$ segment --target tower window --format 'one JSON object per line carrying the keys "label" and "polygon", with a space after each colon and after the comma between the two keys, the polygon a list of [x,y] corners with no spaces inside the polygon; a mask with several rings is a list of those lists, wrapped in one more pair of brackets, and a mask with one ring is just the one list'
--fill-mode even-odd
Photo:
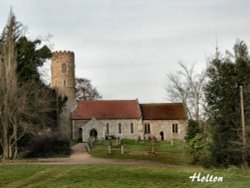
{"label": "tower window", "polygon": [[172,124],[172,133],[178,133],[178,124]]}
{"label": "tower window", "polygon": [[62,68],[62,73],[66,73],[66,69],[67,69],[65,62],[63,65],[62,63],[61,70]]}
{"label": "tower window", "polygon": [[66,86],[66,80],[64,80],[64,86]]}

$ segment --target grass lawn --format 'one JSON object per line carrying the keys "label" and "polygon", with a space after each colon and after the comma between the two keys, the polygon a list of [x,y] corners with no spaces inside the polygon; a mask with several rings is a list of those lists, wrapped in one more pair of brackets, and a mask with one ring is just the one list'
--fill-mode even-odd
{"label": "grass lawn", "polygon": [[[173,166],[165,168],[157,167],[141,167],[120,165],[116,166],[112,165],[56,165],[52,166],[42,165],[22,165],[15,164],[11,165],[0,165],[0,187],[8,188],[23,187],[36,187],[47,188],[45,187],[53,188],[57,187],[64,188],[78,187],[99,188],[137,188],[141,187],[146,188],[183,188],[181,187],[190,188],[206,188],[210,187],[221,188],[246,188],[250,187],[250,170],[243,171],[236,168],[231,168],[224,170],[205,170],[198,167]],[[211,183],[192,182],[189,178],[195,172],[200,172],[205,175],[209,173],[218,176],[223,176],[224,180],[223,182]]]}
{"label": "grass lawn", "polygon": [[[94,148],[91,153],[92,155],[105,158],[134,159],[141,159],[161,162],[171,164],[162,166],[158,164],[154,166],[141,166],[124,164],[114,165],[86,165],[81,164],[69,165],[56,165],[18,164],[0,164],[0,187],[9,188],[21,187],[62,188],[86,187],[91,188],[176,188],[246,188],[250,187],[250,169],[241,169],[234,167],[226,169],[212,169],[206,170],[201,167],[186,165],[190,163],[190,157],[186,151],[185,146],[182,142],[176,142],[172,145],[166,142],[157,142],[155,146],[156,155],[148,153],[151,148],[149,142],[136,142],[133,140],[124,140],[125,153],[122,156],[118,150],[111,154],[107,154],[108,141],[96,143]],[[189,177],[200,172],[203,177],[209,174],[214,176],[223,177],[223,182],[208,183],[202,182],[191,182]]]}
{"label": "grass lawn", "polygon": [[[171,146],[170,142],[162,141],[157,141],[155,144],[155,154],[150,153],[151,149],[151,145],[150,141],[139,141],[123,139],[124,151],[124,155],[121,155],[121,152],[118,150],[113,151],[112,154],[108,154],[108,149],[109,141],[104,141],[95,143],[94,147],[91,152],[91,156],[92,155],[96,157],[107,158],[126,159],[130,159],[147,160],[160,162],[168,164],[181,165],[190,164],[191,162],[191,158],[189,154],[186,150],[186,144],[182,142],[178,141],[175,141]],[[114,146],[114,142],[113,140],[113,144]]]}

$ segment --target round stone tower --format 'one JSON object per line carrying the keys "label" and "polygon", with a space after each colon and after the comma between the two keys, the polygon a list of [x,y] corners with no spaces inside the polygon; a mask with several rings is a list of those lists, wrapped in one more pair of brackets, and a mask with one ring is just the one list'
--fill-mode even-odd
{"label": "round stone tower", "polygon": [[[76,103],[75,94],[75,70],[74,57],[74,53],[70,51],[56,51],[52,53],[51,72],[51,82],[52,88],[56,89],[57,95],[57,99],[62,99],[67,96],[67,101],[58,116],[58,123],[59,129],[61,136],[70,139],[71,137],[71,124],[70,113],[74,107]],[[59,100],[58,103],[59,105]]]}

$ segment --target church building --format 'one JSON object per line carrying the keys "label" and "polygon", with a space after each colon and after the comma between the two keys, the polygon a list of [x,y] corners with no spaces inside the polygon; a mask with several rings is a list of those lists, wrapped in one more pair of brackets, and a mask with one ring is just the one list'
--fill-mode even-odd
{"label": "church building", "polygon": [[76,108],[71,114],[72,126],[72,136],[73,140],[87,141],[91,137],[95,137],[96,139],[103,140],[109,137],[118,137],[132,139],[148,139],[149,136],[155,136],[159,140],[170,140],[175,139],[180,140],[184,139],[187,119],[183,104],[181,103],[167,103],[139,104],[137,100],[100,100],[96,101],[85,101],[79,102]]}
{"label": "church building", "polygon": [[58,116],[59,132],[63,137],[77,141],[85,142],[92,138],[100,140],[106,139],[109,137],[116,137],[132,139],[147,139],[150,137],[154,137],[158,140],[183,140],[186,134],[187,120],[187,114],[184,105],[181,103],[160,103],[140,104],[138,100],[107,100],[85,101],[76,101],[75,90],[74,53],[69,51],[58,51],[53,53],[51,66],[52,76],[52,87],[56,89],[58,97],[66,97],[67,101]]}

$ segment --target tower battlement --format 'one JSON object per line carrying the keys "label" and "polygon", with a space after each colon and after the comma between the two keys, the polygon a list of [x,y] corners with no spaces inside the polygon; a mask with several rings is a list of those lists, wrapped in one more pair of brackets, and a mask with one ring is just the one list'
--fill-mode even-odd
{"label": "tower battlement", "polygon": [[[69,63],[74,64],[74,52],[70,51],[54,51],[56,52],[52,52],[52,63],[51,65],[52,67],[55,66],[57,65],[53,65],[56,63],[58,64]],[[52,70],[52,74],[54,72],[56,72]]]}
{"label": "tower battlement", "polygon": [[53,55],[62,54],[74,54],[74,52],[73,51],[69,51],[65,50],[63,51],[56,51],[52,52]]}
{"label": "tower battlement", "polygon": [[58,91],[60,95],[68,93],[68,92],[65,91],[69,88],[75,88],[75,73],[74,52],[70,51],[56,51],[52,53],[51,73],[52,77],[51,84],[52,82],[52,87],[58,89]]}

